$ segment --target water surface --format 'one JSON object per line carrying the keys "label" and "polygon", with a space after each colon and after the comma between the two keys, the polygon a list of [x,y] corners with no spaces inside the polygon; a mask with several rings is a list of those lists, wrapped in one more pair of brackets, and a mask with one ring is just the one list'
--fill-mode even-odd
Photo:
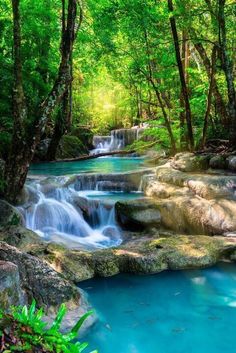
{"label": "water surface", "polygon": [[236,265],[225,264],[214,268],[200,271],[166,272],[152,276],[139,276],[121,275],[106,279],[96,279],[80,283],[81,287],[89,293],[89,299],[97,311],[100,320],[89,332],[85,338],[90,342],[90,349],[98,348],[100,353],[235,353],[236,301]]}
{"label": "water surface", "polygon": [[139,158],[131,157],[133,158],[113,157],[109,157],[103,158],[92,159],[84,161],[70,162],[63,162],[41,163],[36,163],[31,165],[29,174],[32,175],[55,175],[55,176],[72,174],[89,173],[98,173],[102,174],[117,173],[132,171],[139,169],[143,165],[144,158]]}

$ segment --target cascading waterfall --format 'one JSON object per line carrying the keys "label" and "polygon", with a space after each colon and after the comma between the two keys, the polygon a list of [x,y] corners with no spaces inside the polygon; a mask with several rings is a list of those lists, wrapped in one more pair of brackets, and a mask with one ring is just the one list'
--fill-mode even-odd
{"label": "cascading waterfall", "polygon": [[111,135],[109,136],[94,136],[93,140],[93,144],[95,148],[91,151],[91,154],[96,154],[120,150],[127,146],[127,145],[131,144],[136,140],[140,139],[145,129],[145,127],[134,127],[130,129],[119,129],[111,131]]}
{"label": "cascading waterfall", "polygon": [[58,183],[64,182],[62,178],[57,178],[55,185],[51,185],[44,182],[36,181],[31,182],[26,186],[29,199],[27,203],[19,207],[25,221],[25,226],[38,234],[47,240],[51,240],[64,243],[68,246],[76,247],[99,248],[114,246],[120,244],[122,240],[120,232],[115,220],[114,204],[108,204],[90,198],[92,192],[81,191],[77,191],[73,184],[69,186],[58,185]]}

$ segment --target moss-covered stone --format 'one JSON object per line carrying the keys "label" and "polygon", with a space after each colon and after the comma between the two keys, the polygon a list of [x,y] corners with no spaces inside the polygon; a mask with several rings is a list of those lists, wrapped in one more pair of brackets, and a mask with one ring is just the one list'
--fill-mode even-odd
{"label": "moss-covered stone", "polygon": [[14,207],[7,202],[3,200],[0,200],[0,228],[4,228],[5,227],[21,225],[22,223],[22,217],[19,211]]}
{"label": "moss-covered stone", "polygon": [[81,155],[89,153],[87,148],[79,138],[75,136],[66,135],[62,137],[59,147],[56,154],[56,158],[58,159],[75,158]]}

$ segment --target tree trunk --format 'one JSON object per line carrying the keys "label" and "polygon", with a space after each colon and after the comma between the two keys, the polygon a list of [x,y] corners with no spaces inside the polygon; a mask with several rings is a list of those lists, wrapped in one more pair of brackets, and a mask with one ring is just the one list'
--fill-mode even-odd
{"label": "tree trunk", "polygon": [[39,113],[35,120],[34,125],[28,129],[22,125],[26,115],[26,111],[24,103],[24,97],[22,83],[20,52],[21,43],[20,30],[19,0],[12,0],[13,15],[14,47],[14,71],[15,81],[13,98],[14,112],[14,128],[11,151],[7,160],[5,170],[5,186],[4,195],[9,201],[14,202],[24,185],[28,170],[34,154],[36,146],[39,143],[41,134],[50,116],[66,92],[71,81],[70,67],[69,63],[75,39],[76,30],[77,0],[68,0],[68,7],[66,27],[62,40],[63,49],[57,78],[51,91],[38,109]]}
{"label": "tree trunk", "polygon": [[212,50],[212,56],[211,71],[210,82],[209,87],[207,101],[207,105],[204,120],[204,124],[202,138],[202,144],[201,142],[202,147],[204,147],[206,143],[207,133],[209,119],[211,107],[212,97],[213,90],[215,78],[216,64],[216,46],[214,46]]}
{"label": "tree trunk", "polygon": [[[180,106],[181,110],[179,118],[180,120],[180,144],[181,150],[186,150],[188,147],[188,138],[186,129],[185,118],[185,105],[184,98],[182,90],[181,89],[180,96]],[[187,40],[186,32],[184,31],[183,30],[182,37],[182,65],[186,83],[187,84],[188,80],[187,67],[188,69],[189,59],[189,50]]]}
{"label": "tree trunk", "polygon": [[181,84],[182,89],[182,93],[185,107],[185,114],[187,126],[188,135],[189,147],[190,150],[194,150],[194,141],[192,125],[192,119],[187,86],[185,78],[181,59],[179,42],[177,30],[176,23],[175,19],[173,15],[173,4],[172,0],[168,0],[168,7],[171,14],[170,19],[170,23],[174,42],[176,59],[178,67]]}
{"label": "tree trunk", "polygon": [[230,146],[234,149],[236,148],[236,95],[234,83],[233,69],[233,65],[230,59],[227,49],[227,38],[226,34],[225,13],[225,0],[218,0],[219,2],[218,14],[219,28],[219,41],[221,53],[220,57],[222,62],[222,66],[225,74],[227,84],[228,98],[228,109],[230,122],[229,135]]}
{"label": "tree trunk", "polygon": [[[224,126],[228,126],[228,114],[225,103],[221,94],[219,90],[216,78],[214,76],[213,81],[213,93],[215,100],[215,104],[217,113],[219,116],[221,122]],[[206,70],[209,80],[211,80],[211,63],[203,46],[202,43],[194,43],[194,46],[198,53]]]}

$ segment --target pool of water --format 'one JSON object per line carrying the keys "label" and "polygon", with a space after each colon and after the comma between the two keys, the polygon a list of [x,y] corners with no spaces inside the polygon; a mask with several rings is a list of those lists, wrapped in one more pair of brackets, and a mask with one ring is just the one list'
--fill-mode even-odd
{"label": "pool of water", "polygon": [[101,353],[235,353],[236,301],[236,265],[222,264],[217,267],[200,271],[166,272],[152,276],[139,276],[121,275],[106,279],[96,279],[80,283],[80,287],[86,290],[89,296],[89,300],[96,309],[99,320],[84,339],[88,340],[90,343],[88,352],[95,348]]}
{"label": "pool of water", "polygon": [[109,158],[100,158],[83,161],[71,162],[63,162],[41,163],[36,163],[31,165],[29,173],[31,175],[53,175],[58,176],[63,175],[85,173],[96,173],[107,174],[111,173],[133,171],[143,167],[144,158],[129,158],[111,157]]}

